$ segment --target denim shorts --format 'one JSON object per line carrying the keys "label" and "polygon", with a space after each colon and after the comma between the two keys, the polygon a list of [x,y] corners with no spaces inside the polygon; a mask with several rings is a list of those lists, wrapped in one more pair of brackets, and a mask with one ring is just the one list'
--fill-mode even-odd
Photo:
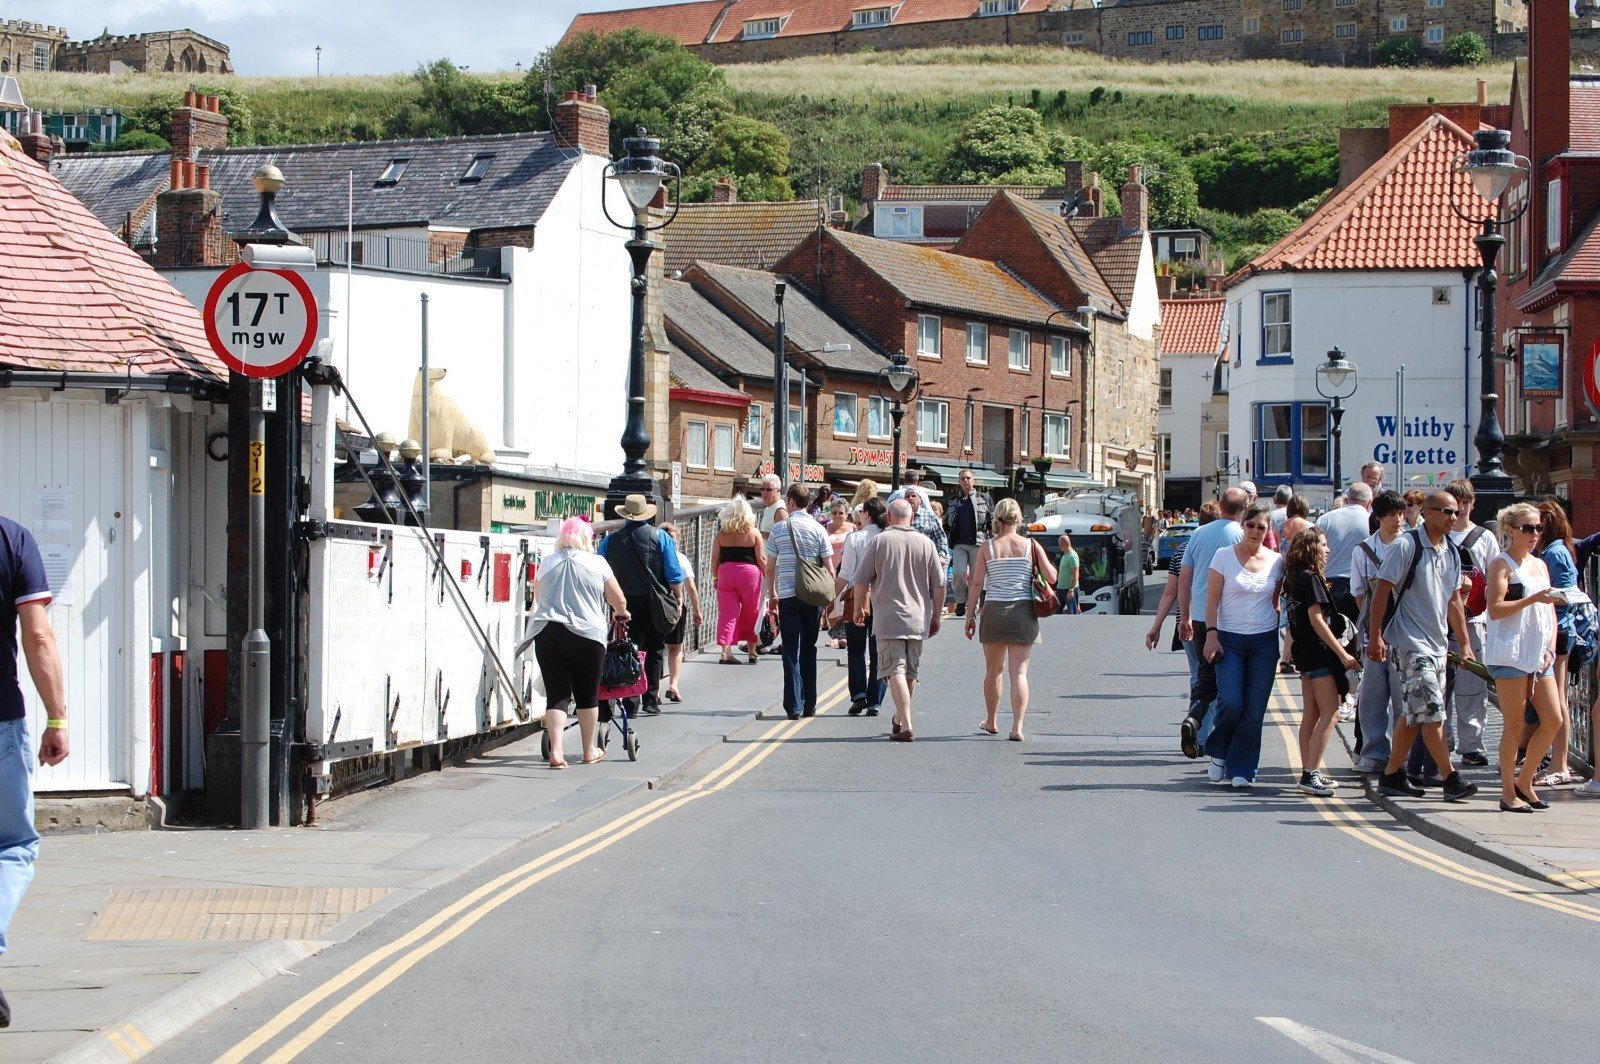
{"label": "denim shorts", "polygon": [[1299,675],[1304,679],[1313,679],[1333,676],[1336,670],[1331,667],[1326,667],[1308,671],[1302,671]]}
{"label": "denim shorts", "polygon": [[1552,676],[1554,671],[1551,667],[1532,673],[1519,669],[1514,666],[1490,665],[1488,667],[1492,677],[1497,680],[1532,679],[1536,680]]}

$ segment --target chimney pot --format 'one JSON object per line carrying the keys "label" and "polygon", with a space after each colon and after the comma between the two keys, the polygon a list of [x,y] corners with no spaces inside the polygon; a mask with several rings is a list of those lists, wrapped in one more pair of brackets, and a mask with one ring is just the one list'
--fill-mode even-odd
{"label": "chimney pot", "polygon": [[583,94],[576,90],[567,90],[564,94],[564,101],[573,101],[581,99]]}
{"label": "chimney pot", "polygon": [[182,178],[183,174],[182,167],[184,162],[175,155],[170,158],[169,190],[176,190],[182,188]]}
{"label": "chimney pot", "polygon": [[738,202],[737,188],[731,179],[727,177],[722,177],[715,184],[712,194],[712,202],[725,204]]}
{"label": "chimney pot", "polygon": [[1480,108],[1488,105],[1488,88],[1487,81],[1483,79],[1477,79],[1477,103]]}
{"label": "chimney pot", "polygon": [[557,105],[554,112],[554,130],[558,145],[568,148],[577,148],[590,153],[605,156],[610,155],[610,115],[606,108],[582,92],[568,91],[564,100]]}
{"label": "chimney pot", "polygon": [[597,101],[597,85],[590,83],[585,85],[583,96],[592,103]]}
{"label": "chimney pot", "polygon": [[198,164],[195,169],[196,187],[203,190],[209,190],[211,186],[210,181],[210,165]]}

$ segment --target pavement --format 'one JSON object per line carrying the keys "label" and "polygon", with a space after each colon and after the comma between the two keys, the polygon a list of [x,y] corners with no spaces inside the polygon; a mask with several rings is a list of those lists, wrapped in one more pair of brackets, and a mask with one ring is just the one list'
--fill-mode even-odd
{"label": "pavement", "polygon": [[[49,836],[44,841],[35,879],[10,929],[11,950],[0,964],[0,983],[17,1014],[13,1028],[0,1034],[0,1061],[122,1061],[136,1058],[201,1018],[334,943],[346,941],[399,907],[441,889],[477,866],[632,792],[648,790],[710,750],[781,694],[781,665],[775,657],[734,670],[706,656],[686,662],[682,686],[687,701],[639,722],[640,759],[631,764],[614,736],[605,763],[581,766],[575,728],[568,736],[569,769],[552,772],[541,759],[539,735],[477,755],[456,766],[322,805],[317,826],[263,831],[178,830]],[[836,652],[823,652],[825,683],[843,679]]]}

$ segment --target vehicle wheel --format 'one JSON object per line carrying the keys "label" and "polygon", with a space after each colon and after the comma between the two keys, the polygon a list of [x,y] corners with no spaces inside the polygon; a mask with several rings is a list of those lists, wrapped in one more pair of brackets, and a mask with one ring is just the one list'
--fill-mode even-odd
{"label": "vehicle wheel", "polygon": [[625,747],[630,761],[637,761],[639,745],[636,733],[630,730],[625,739]]}

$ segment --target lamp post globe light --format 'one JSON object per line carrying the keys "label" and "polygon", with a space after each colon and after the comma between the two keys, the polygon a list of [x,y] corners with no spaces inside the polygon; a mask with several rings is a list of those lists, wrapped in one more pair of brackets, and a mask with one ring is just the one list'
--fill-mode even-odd
{"label": "lamp post globe light", "polygon": [[1343,487],[1341,463],[1342,459],[1342,433],[1343,401],[1352,397],[1356,391],[1359,383],[1357,366],[1346,358],[1344,352],[1336,346],[1327,353],[1327,359],[1318,365],[1316,373],[1316,388],[1322,397],[1331,400],[1332,470],[1333,489],[1336,498]]}
{"label": "lamp post globe light", "polygon": [[1466,174],[1479,197],[1493,206],[1479,218],[1462,209],[1460,181],[1450,181],[1450,206],[1460,218],[1480,228],[1473,240],[1483,264],[1478,279],[1480,310],[1480,415],[1473,441],[1479,456],[1471,479],[1477,496],[1472,519],[1480,523],[1491,521],[1496,513],[1514,499],[1514,485],[1501,463],[1506,440],[1498,416],[1495,355],[1497,327],[1495,297],[1498,278],[1494,265],[1505,240],[1499,229],[1518,220],[1527,208],[1527,200],[1510,216],[1504,214],[1499,200],[1514,177],[1532,170],[1528,160],[1510,151],[1510,133],[1502,129],[1479,130],[1474,134],[1475,148],[1455,159],[1451,174]]}
{"label": "lamp post globe light", "polygon": [[[655,483],[646,473],[646,454],[651,442],[645,414],[645,374],[644,355],[647,321],[648,268],[652,254],[660,247],[648,235],[669,225],[677,215],[682,174],[677,166],[660,158],[660,140],[648,136],[641,126],[634,137],[623,140],[624,156],[607,165],[602,180],[602,208],[610,223],[633,234],[626,244],[632,267],[632,307],[627,392],[627,413],[621,444],[625,457],[622,472],[609,483],[603,514],[611,518],[628,494],[640,494],[655,502]],[[611,215],[606,193],[612,180],[620,188],[632,212],[632,222],[620,222]],[[649,209],[669,179],[673,184],[668,218],[656,224],[650,223]]]}
{"label": "lamp post globe light", "polygon": [[919,375],[902,350],[891,355],[889,364],[882,368],[879,372],[891,394],[892,444],[891,469],[891,492],[900,488],[902,423],[905,411],[903,403],[909,399]]}

